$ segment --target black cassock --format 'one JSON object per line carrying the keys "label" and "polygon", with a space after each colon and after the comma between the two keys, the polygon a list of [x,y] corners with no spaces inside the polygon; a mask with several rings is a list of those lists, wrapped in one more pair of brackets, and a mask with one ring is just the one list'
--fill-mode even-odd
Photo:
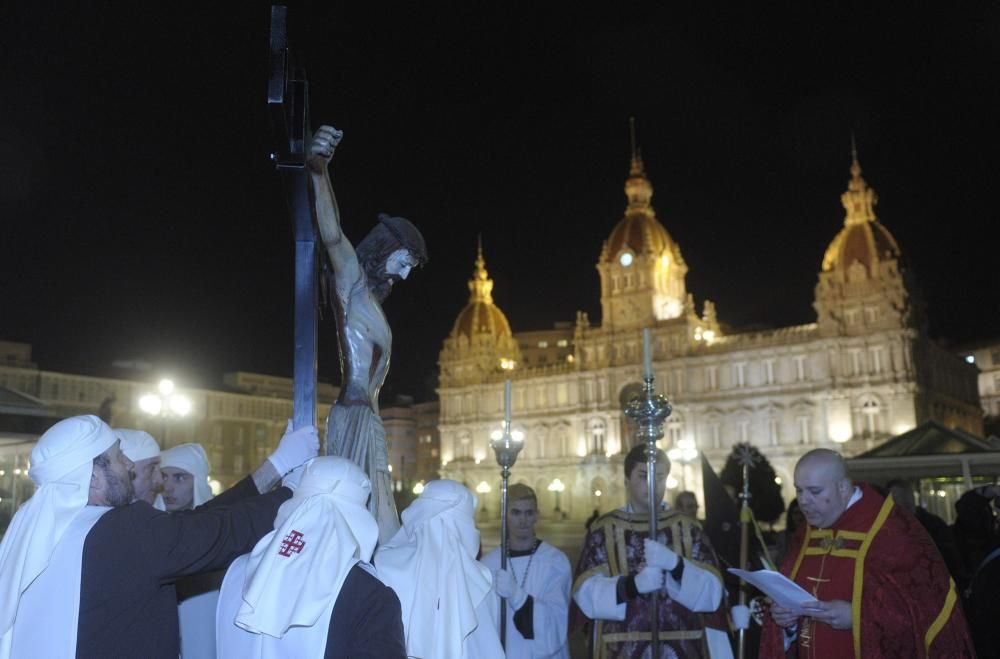
{"label": "black cassock", "polygon": [[343,585],[331,614],[324,659],[406,659],[404,630],[401,618],[401,606],[394,591],[356,564],[349,573]]}
{"label": "black cassock", "polygon": [[112,509],[101,517],[87,535],[83,550],[77,649],[77,657],[131,657],[177,659],[180,647],[175,583],[179,578],[225,568],[237,557],[250,551],[259,539],[270,532],[279,506],[291,496],[291,490],[282,487],[263,495],[259,494],[250,477],[194,511],[176,514],[161,512],[143,501]]}

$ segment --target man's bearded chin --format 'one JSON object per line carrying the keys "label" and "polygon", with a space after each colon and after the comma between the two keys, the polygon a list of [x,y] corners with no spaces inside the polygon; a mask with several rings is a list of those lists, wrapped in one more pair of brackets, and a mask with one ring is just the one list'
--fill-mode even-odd
{"label": "man's bearded chin", "polygon": [[401,279],[400,276],[383,273],[377,277],[369,277],[369,284],[372,292],[381,304],[386,299],[391,291],[394,283]]}
{"label": "man's bearded chin", "polygon": [[107,502],[110,507],[117,507],[128,505],[134,498],[134,486],[132,480],[134,476],[134,472],[129,472],[129,477],[122,479],[108,469],[105,473],[107,492]]}

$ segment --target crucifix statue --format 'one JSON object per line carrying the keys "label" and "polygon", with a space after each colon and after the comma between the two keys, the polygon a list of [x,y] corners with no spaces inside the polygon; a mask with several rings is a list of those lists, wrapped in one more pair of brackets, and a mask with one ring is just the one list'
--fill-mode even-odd
{"label": "crucifix statue", "polygon": [[272,158],[284,181],[295,234],[295,339],[293,383],[293,423],[296,428],[316,423],[317,282],[320,242],[329,262],[329,289],[337,323],[342,380],[341,392],[327,419],[326,454],[347,457],[365,470],[373,486],[369,507],[379,524],[381,543],[389,539],[399,527],[389,475],[385,432],[379,415],[378,394],[388,371],[392,332],[380,307],[395,282],[406,278],[411,269],[428,261],[424,239],[414,225],[404,218],[379,215],[376,225],[355,248],[342,233],[339,212],[327,168],[343,133],[329,126],[322,126],[310,139],[308,82],[303,69],[292,65],[287,33],[288,19],[286,6],[271,7],[269,107],[276,140]]}
{"label": "crucifix statue", "polygon": [[379,523],[380,542],[385,543],[400,527],[393,499],[384,427],[379,416],[378,395],[389,368],[392,334],[381,306],[395,282],[405,279],[412,269],[427,262],[426,244],[419,230],[405,218],[380,214],[374,227],[355,248],[343,233],[338,209],[327,167],[343,134],[328,125],[317,130],[309,147],[306,162],[313,198],[314,210],[321,241],[330,265],[329,282],[330,297],[337,324],[342,378],[340,394],[327,419],[326,454],[349,458],[365,470],[373,487],[369,508]]}

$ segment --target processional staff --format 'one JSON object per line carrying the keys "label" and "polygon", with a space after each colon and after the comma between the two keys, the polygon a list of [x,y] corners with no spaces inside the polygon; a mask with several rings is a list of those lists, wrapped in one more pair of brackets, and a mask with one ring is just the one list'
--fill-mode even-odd
{"label": "processional staff", "polygon": [[[507,515],[508,497],[508,484],[511,468],[516,461],[518,454],[523,446],[523,440],[515,439],[511,432],[511,380],[504,380],[504,419],[502,433],[499,437],[491,439],[491,446],[494,451],[498,463],[501,467],[501,474],[502,478],[500,507],[501,511],[501,545],[500,558],[502,570],[507,570],[508,550],[508,539],[507,535],[508,523]],[[502,646],[506,649],[506,599],[500,598],[500,638]]]}
{"label": "processional staff", "polygon": [[[741,465],[742,487],[739,497],[741,501],[740,522],[740,545],[739,568],[743,570],[748,570],[749,550],[749,536],[750,526],[753,522],[752,512],[749,503],[751,497],[749,489],[749,470],[753,467],[754,458],[749,449],[749,445],[741,445],[737,453]],[[739,627],[738,634],[737,655],[738,659],[745,659],[746,625]],[[745,607],[747,603],[747,583],[741,579],[739,589],[738,604]]]}
{"label": "processional staff", "polygon": [[[667,398],[661,394],[654,394],[653,377],[649,328],[643,331],[644,385],[642,393],[627,403],[624,412],[636,424],[636,438],[645,442],[647,449],[647,480],[649,512],[649,538],[655,541],[657,537],[657,521],[659,512],[656,491],[657,440],[663,437],[662,427],[665,420],[671,413],[672,408]],[[651,640],[651,657],[659,658],[659,627],[658,604],[659,590],[654,590],[648,595],[650,602]]]}

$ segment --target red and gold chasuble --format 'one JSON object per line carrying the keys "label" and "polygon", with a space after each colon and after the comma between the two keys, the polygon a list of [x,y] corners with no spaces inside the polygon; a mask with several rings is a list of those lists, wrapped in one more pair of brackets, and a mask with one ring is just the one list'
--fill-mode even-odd
{"label": "red and gold chasuble", "polygon": [[[942,657],[975,657],[951,576],[931,539],[914,517],[866,485],[861,485],[862,498],[843,513],[831,528],[819,529],[809,526],[799,532],[780,570],[821,601],[844,600],[852,603],[851,630],[838,630],[807,617],[799,618],[798,635],[788,653],[801,659],[820,659],[848,657],[871,659]],[[784,658],[783,631],[769,618],[762,637],[760,657]]]}
{"label": "red and gold chasuble", "polygon": [[[611,511],[594,522],[586,538],[576,572],[575,590],[592,575],[616,577],[636,573],[644,563],[644,539],[649,537],[649,519],[647,514]],[[660,593],[657,611],[661,658],[668,659],[678,657],[689,659],[706,658],[710,656],[704,628],[728,630],[724,597],[716,612],[696,613],[669,598],[665,591]],[[650,657],[651,625],[651,611],[646,597],[627,601],[626,615],[624,621],[608,620],[591,621],[573,604],[573,627],[582,628],[592,625],[593,656],[602,659],[644,659]],[[656,539],[672,549],[687,562],[698,566],[718,576],[718,561],[708,539],[697,522],[675,511],[662,511],[658,517]]]}

